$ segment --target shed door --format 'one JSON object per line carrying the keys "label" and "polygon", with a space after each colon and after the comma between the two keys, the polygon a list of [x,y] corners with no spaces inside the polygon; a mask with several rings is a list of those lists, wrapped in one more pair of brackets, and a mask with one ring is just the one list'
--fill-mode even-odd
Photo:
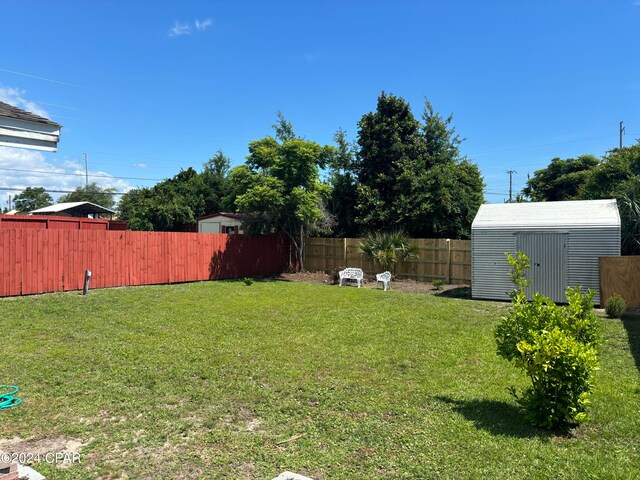
{"label": "shed door", "polygon": [[556,302],[566,303],[565,291],[567,286],[566,271],[566,255],[567,233],[518,233],[516,245],[518,250],[523,251],[530,259],[530,265],[529,276],[530,284],[527,289],[527,296],[531,298],[535,291],[549,297]]}

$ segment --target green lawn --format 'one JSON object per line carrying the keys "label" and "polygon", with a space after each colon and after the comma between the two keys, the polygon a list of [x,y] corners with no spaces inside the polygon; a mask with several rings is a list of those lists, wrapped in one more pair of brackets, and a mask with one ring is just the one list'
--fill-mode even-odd
{"label": "green lawn", "polygon": [[527,385],[518,370],[496,356],[492,330],[507,304],[279,281],[256,282],[251,286],[232,281],[91,291],[89,296],[67,293],[0,300],[0,384],[19,384],[23,405],[0,412],[0,437],[81,441],[81,463],[66,468],[40,463],[35,467],[50,479],[124,478],[137,479],[176,478],[270,479],[286,469],[320,479],[429,478],[473,479],[550,478],[640,478],[640,321],[603,320],[607,337],[590,412],[593,418],[567,437],[552,436],[528,426],[506,389],[511,385]]}

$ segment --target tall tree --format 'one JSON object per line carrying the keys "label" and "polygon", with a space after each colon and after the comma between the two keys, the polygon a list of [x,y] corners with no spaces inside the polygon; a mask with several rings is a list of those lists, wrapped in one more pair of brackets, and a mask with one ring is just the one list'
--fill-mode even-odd
{"label": "tall tree", "polygon": [[220,211],[224,206],[229,185],[230,159],[219,151],[203,165],[203,169],[200,173],[192,168],[180,171],[177,175],[161,182],[150,188],[134,189],[125,194],[119,203],[119,217],[129,222],[129,227],[135,230],[180,231],[190,230],[196,222],[197,217]]}
{"label": "tall tree", "polygon": [[114,194],[115,190],[114,188],[103,188],[99,186],[94,182],[87,185],[77,187],[74,191],[59,198],[59,203],[70,202],[80,202],[85,201],[100,205],[106,208],[112,209],[115,204]]}
{"label": "tall tree", "polygon": [[201,174],[203,182],[205,207],[204,208],[206,214],[217,212],[222,210],[222,204],[227,188],[227,180],[230,170],[230,158],[225,155],[221,150],[218,150],[214,156],[204,164],[202,173]]}
{"label": "tall tree", "polygon": [[413,116],[409,106],[403,98],[382,92],[378,98],[376,111],[365,114],[359,122],[357,142],[359,146],[357,171],[358,175],[358,223],[372,230],[392,230],[403,225],[397,225],[397,221],[390,207],[396,202],[398,191],[396,180],[403,169],[410,169],[420,150],[420,125]]}
{"label": "tall tree", "polygon": [[560,201],[573,199],[578,197],[586,182],[592,169],[600,163],[599,159],[592,155],[582,155],[578,157],[565,159],[554,158],[547,167],[535,171],[533,176],[528,179],[525,187],[522,192],[527,197],[534,201]]}
{"label": "tall tree", "polygon": [[382,92],[378,100],[376,112],[365,114],[359,124],[358,139],[359,148],[357,169],[358,175],[358,223],[371,230],[386,231],[402,229],[413,236],[465,238],[469,236],[471,223],[483,199],[483,182],[478,167],[460,155],[459,146],[462,141],[451,125],[452,116],[445,118],[435,111],[426,98],[422,124],[415,119],[408,104],[404,99]]}
{"label": "tall tree", "polygon": [[359,227],[356,223],[357,177],[355,172],[356,162],[356,154],[354,146],[348,141],[346,132],[339,128],[334,137],[336,145],[334,152],[328,163],[329,169],[328,181],[332,188],[328,204],[329,211],[336,219],[336,224],[331,235],[341,237],[357,237]]}
{"label": "tall tree", "polygon": [[537,201],[617,198],[622,224],[622,253],[626,255],[631,254],[640,254],[640,141],[634,145],[620,149],[613,149],[601,159],[591,155],[585,155],[572,159],[561,160],[555,157],[548,167],[536,171],[533,177],[529,179],[523,193]]}
{"label": "tall tree", "polygon": [[280,113],[275,127],[276,138],[268,137],[250,142],[246,169],[242,168],[231,173],[242,176],[248,188],[245,192],[236,196],[235,203],[238,211],[244,215],[247,232],[260,233],[282,232],[290,239],[296,250],[298,267],[303,269],[303,256],[304,240],[307,235],[318,231],[327,230],[331,227],[331,217],[324,206],[329,193],[327,186],[321,183],[319,169],[325,165],[333,153],[334,148],[299,138],[294,134],[290,123]]}
{"label": "tall tree", "polygon": [[43,187],[27,187],[24,191],[14,197],[14,201],[15,209],[20,213],[26,214],[34,210],[52,205],[53,201],[52,197],[47,193]]}

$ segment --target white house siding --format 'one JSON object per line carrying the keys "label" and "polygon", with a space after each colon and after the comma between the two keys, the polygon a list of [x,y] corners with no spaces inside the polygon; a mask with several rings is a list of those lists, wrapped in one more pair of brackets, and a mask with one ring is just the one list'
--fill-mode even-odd
{"label": "white house siding", "polygon": [[238,227],[238,233],[243,233],[241,225],[241,221],[236,219],[224,216],[218,216],[199,220],[198,223],[198,233],[226,233],[222,231],[222,227]]}

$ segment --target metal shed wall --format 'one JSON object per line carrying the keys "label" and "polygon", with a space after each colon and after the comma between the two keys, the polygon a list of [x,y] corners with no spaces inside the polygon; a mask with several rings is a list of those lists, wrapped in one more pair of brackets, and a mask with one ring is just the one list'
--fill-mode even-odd
{"label": "metal shed wall", "polygon": [[[519,236],[528,233],[562,234],[564,272],[556,278],[550,279],[538,289],[543,294],[549,296],[556,302],[567,302],[564,293],[565,288],[559,285],[558,277],[566,278],[566,286],[580,286],[585,290],[589,288],[596,291],[595,303],[600,304],[598,257],[620,256],[620,219],[614,199],[608,201],[593,201],[594,208],[605,208],[612,207],[610,224],[581,222],[574,217],[564,224],[560,221],[544,226],[532,219],[531,225],[527,225],[528,220],[527,215],[523,216],[519,225],[498,226],[495,218],[474,223],[472,227],[472,298],[509,300],[509,293],[515,288],[510,277],[510,267],[506,259],[505,253],[516,254]],[[550,263],[558,262],[558,252],[545,252],[544,260]],[[574,203],[569,208],[575,208],[575,202],[552,202],[556,205],[547,204],[550,209],[561,208],[561,204]],[[585,207],[591,206],[586,202],[579,202]],[[589,215],[589,209],[586,208],[585,216]],[[491,215],[496,213],[495,207]],[[507,205],[499,208],[509,208]]]}

